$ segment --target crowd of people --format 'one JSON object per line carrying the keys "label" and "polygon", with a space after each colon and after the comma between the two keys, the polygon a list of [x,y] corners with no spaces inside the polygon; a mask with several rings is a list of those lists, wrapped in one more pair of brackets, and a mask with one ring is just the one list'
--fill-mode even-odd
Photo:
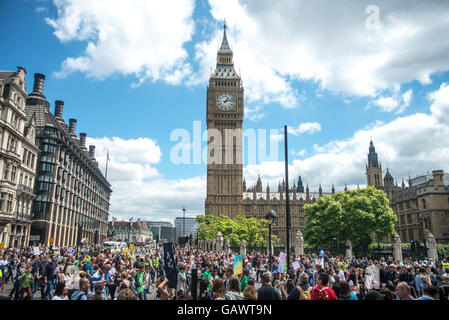
{"label": "crowd of people", "polygon": [[[252,252],[242,257],[242,272],[234,274],[234,258],[238,253],[210,252],[185,248],[174,248],[173,270],[165,268],[163,248],[156,249],[144,248],[129,251],[105,249],[97,247],[49,249],[45,248],[11,248],[3,250],[0,262],[0,298],[19,300],[26,299],[63,300],[249,300],[449,300],[449,260],[434,261],[406,258],[402,261],[396,261],[391,257],[374,260],[363,258],[333,257],[329,254],[319,256],[314,254],[298,256],[287,267],[279,265],[280,257],[271,257],[263,253]],[[5,293],[5,286],[10,280],[13,286]]]}

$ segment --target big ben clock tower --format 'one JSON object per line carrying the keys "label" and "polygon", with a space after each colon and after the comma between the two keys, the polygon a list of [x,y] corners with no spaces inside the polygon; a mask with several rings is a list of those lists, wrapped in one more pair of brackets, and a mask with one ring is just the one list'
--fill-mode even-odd
{"label": "big ben clock tower", "polygon": [[228,42],[226,32],[226,24],[224,24],[224,33],[222,43],[217,55],[217,65],[210,78],[207,90],[206,116],[208,136],[207,195],[205,205],[205,213],[215,215],[223,214],[232,218],[243,213],[242,206],[243,189],[242,184],[242,141],[242,127],[244,112],[244,91],[240,77],[234,69],[233,54]]}

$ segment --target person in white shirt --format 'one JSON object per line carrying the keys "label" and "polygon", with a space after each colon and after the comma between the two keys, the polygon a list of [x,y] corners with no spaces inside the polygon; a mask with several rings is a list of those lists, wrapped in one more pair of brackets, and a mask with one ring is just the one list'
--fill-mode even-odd
{"label": "person in white shirt", "polygon": [[346,280],[345,271],[344,272],[344,267],[345,266],[341,265],[340,270],[338,275],[340,280]]}

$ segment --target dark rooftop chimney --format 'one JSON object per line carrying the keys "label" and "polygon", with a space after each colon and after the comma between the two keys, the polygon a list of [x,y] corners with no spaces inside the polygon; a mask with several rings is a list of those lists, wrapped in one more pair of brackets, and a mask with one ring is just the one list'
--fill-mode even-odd
{"label": "dark rooftop chimney", "polygon": [[90,158],[95,158],[95,147],[96,149],[95,145],[90,145],[89,148],[89,154]]}
{"label": "dark rooftop chimney", "polygon": [[80,145],[81,147],[85,147],[86,145],[86,140],[87,134],[85,133],[80,133]]}
{"label": "dark rooftop chimney", "polygon": [[75,119],[69,119],[69,133],[75,135],[76,135],[76,126],[77,120]]}
{"label": "dark rooftop chimney", "polygon": [[34,75],[34,80],[33,93],[37,93],[41,95],[43,95],[43,91],[45,79],[47,77],[43,74],[37,73],[35,74]]}

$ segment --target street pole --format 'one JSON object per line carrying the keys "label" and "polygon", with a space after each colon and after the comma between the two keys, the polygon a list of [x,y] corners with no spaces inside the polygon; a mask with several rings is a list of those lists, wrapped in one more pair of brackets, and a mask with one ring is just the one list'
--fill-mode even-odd
{"label": "street pole", "polygon": [[272,256],[271,245],[271,220],[269,223],[269,239],[268,243],[269,257],[269,270],[271,271]]}
{"label": "street pole", "polygon": [[284,129],[284,134],[285,156],[285,169],[286,191],[286,230],[287,254],[287,265],[286,269],[288,270],[290,261],[290,206],[288,176],[288,152],[287,131],[287,127],[285,124]]}
{"label": "street pole", "polygon": [[182,210],[183,210],[183,235],[181,236],[185,237],[185,212],[186,210],[184,206]]}

